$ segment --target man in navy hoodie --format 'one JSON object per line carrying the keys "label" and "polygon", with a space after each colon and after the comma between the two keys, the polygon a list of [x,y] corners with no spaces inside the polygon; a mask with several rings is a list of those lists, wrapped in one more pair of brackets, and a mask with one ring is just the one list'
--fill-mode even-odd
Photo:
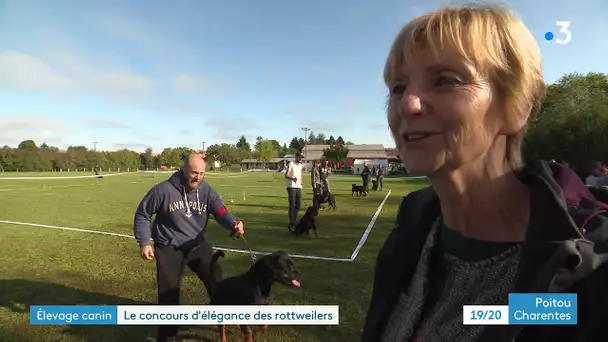
{"label": "man in navy hoodie", "polygon": [[[234,233],[244,234],[243,223],[228,212],[219,195],[204,179],[206,164],[201,154],[192,154],[185,161],[182,170],[175,173],[167,180],[155,185],[143,198],[137,209],[134,220],[134,235],[140,247],[140,253],[143,258],[149,260],[156,258],[158,298],[158,305],[180,305],[180,288],[184,270],[186,265],[193,271],[204,284],[209,296],[214,292],[214,278],[210,270],[210,261],[213,253],[211,245],[205,240],[205,230],[211,213],[220,225]],[[162,325],[158,327],[157,341],[170,341],[174,340],[178,330],[177,326]],[[149,228],[151,229],[154,248],[150,244]],[[221,275],[222,269],[219,263],[215,271]],[[152,215],[156,215],[153,223]]]}

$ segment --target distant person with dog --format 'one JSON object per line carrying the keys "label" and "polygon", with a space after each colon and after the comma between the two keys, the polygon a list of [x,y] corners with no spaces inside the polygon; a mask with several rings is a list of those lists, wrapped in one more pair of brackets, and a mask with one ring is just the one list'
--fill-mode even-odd
{"label": "distant person with dog", "polygon": [[303,157],[301,153],[296,153],[294,161],[289,162],[285,175],[289,206],[288,210],[289,220],[288,228],[291,232],[297,223],[299,211],[301,207],[303,173],[302,172],[302,162]]}
{"label": "distant person with dog", "polygon": [[[210,269],[210,264],[213,250],[204,236],[210,213],[220,225],[234,234],[244,234],[244,224],[228,212],[219,195],[204,179],[206,168],[206,162],[200,154],[191,154],[185,161],[182,169],[174,173],[169,179],[154,186],[143,198],[136,211],[134,219],[134,235],[140,247],[141,257],[147,260],[156,259],[158,300],[158,305],[180,305],[180,290],[184,269],[186,264],[205,285],[209,298],[213,295],[215,281]],[[179,330],[176,326],[160,325],[158,331],[156,341],[172,341]],[[216,271],[220,276],[223,270],[216,264]],[[150,245],[150,225],[154,246]],[[156,215],[153,223],[152,215]]]}
{"label": "distant person with dog", "polygon": [[368,163],[366,162],[364,162],[364,166],[362,171],[361,174],[363,186],[363,187],[367,192],[368,188],[371,174],[370,168],[369,170]]}
{"label": "distant person with dog", "polygon": [[[401,202],[394,227],[377,256],[371,301],[362,333],[361,342],[404,341],[526,341],[605,341],[608,318],[608,217],[598,200],[573,171],[560,164],[541,161],[524,164],[521,151],[526,125],[541,106],[547,87],[543,77],[541,52],[532,34],[512,11],[493,3],[442,7],[434,12],[413,19],[396,36],[385,63],[384,78],[388,93],[387,118],[400,158],[410,172],[428,177],[431,186],[409,193]],[[555,325],[463,325],[463,318],[472,314],[463,310],[463,305],[507,305],[510,293],[542,293],[544,301],[554,300],[548,294],[571,293],[576,294],[577,318],[571,326]],[[556,317],[568,315],[562,311]]]}

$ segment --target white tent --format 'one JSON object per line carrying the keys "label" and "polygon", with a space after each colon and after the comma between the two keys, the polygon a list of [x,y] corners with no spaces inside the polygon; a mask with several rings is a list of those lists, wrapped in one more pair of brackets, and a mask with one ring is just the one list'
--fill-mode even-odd
{"label": "white tent", "polygon": [[[388,163],[386,159],[355,159],[353,163],[353,174],[359,175],[363,171],[364,165],[367,161],[368,168],[369,168],[371,172],[374,166],[377,167],[379,163],[380,164],[382,165],[385,170],[385,172],[388,166]],[[386,176],[386,172],[385,173]]]}

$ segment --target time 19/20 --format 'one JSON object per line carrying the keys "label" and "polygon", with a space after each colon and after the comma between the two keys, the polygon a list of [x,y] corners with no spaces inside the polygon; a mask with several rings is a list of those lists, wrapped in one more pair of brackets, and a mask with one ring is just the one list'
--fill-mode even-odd
{"label": "time 19/20", "polygon": [[499,320],[502,318],[502,314],[501,310],[473,310],[470,312],[471,316],[471,320]]}

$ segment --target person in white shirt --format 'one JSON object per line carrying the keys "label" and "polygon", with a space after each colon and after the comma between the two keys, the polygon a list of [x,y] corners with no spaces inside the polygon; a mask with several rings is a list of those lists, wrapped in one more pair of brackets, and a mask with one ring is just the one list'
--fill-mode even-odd
{"label": "person in white shirt", "polygon": [[288,229],[293,231],[297,222],[299,212],[301,205],[303,177],[301,160],[302,162],[303,156],[298,152],[295,157],[295,161],[289,163],[285,173],[286,183],[289,205],[289,222]]}

